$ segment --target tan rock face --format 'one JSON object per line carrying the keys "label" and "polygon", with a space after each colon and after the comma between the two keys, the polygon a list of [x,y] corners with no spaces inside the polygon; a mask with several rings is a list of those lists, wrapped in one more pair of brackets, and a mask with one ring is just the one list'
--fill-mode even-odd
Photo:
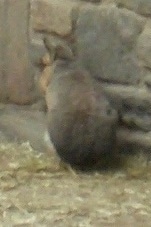
{"label": "tan rock face", "polygon": [[72,29],[72,22],[71,17],[73,9],[77,6],[77,3],[73,1],[65,0],[43,0],[45,1],[37,0],[33,0],[32,3],[32,26],[34,30],[39,31],[53,32],[59,35],[64,36],[65,36],[71,33]]}
{"label": "tan rock face", "polygon": [[50,54],[46,53],[42,58],[41,61],[44,67],[44,69],[42,71],[38,81],[38,87],[40,91],[40,92],[44,97],[48,86],[51,81],[51,78],[53,74],[53,61],[50,57]]}
{"label": "tan rock face", "polygon": [[47,66],[52,65],[53,61],[54,60],[50,59],[50,56],[47,52],[42,58],[42,62],[44,66]]}
{"label": "tan rock face", "polygon": [[51,83],[51,79],[53,71],[52,66],[49,66],[45,67],[45,68],[42,73],[39,80],[39,86],[40,92],[43,94],[41,95],[45,95],[48,85]]}
{"label": "tan rock face", "polygon": [[0,59],[1,64],[0,71],[0,78],[3,83],[1,83],[0,88],[1,100],[12,102],[19,104],[27,104],[33,101],[35,95],[33,87],[34,83],[32,75],[32,66],[30,62],[28,30],[29,10],[28,8],[29,0],[25,0],[21,1],[17,0],[10,1],[1,1],[0,6],[1,13],[0,32],[1,30],[0,41],[1,44],[0,49]]}

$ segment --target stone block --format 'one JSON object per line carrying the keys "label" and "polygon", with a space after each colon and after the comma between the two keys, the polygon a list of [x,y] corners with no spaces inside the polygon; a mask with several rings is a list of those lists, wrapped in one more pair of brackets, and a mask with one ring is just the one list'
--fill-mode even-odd
{"label": "stone block", "polygon": [[98,6],[91,7],[85,7],[80,11],[79,16],[77,22],[77,26],[76,30],[75,35],[77,39],[77,52],[78,64],[85,68],[90,72],[92,76],[101,80],[111,82],[125,84],[137,84],[139,80],[142,76],[139,64],[134,48],[136,40],[143,28],[144,20],[140,17],[134,13],[124,9],[120,10],[114,5],[109,5],[103,6],[98,7]]}
{"label": "stone block", "polygon": [[0,101],[5,101],[7,99],[7,95],[6,82],[7,80],[5,70],[6,66],[5,68],[5,46],[6,32],[5,33],[6,28],[5,24],[6,14],[5,5],[6,7],[5,0],[1,0],[0,3],[0,82],[1,80],[0,87]]}
{"label": "stone block", "polygon": [[137,46],[137,52],[139,57],[141,61],[143,66],[151,68],[151,20],[150,18],[147,22],[145,27],[143,31],[139,37],[138,39]]}
{"label": "stone block", "polygon": [[147,89],[130,86],[109,85],[105,85],[104,88],[105,92],[111,101],[112,105],[119,111],[123,123],[132,128],[135,128],[140,129],[144,131],[151,131],[151,94]]}
{"label": "stone block", "polygon": [[151,157],[150,155],[151,149],[151,133],[149,132],[136,131],[121,127],[117,132],[117,136],[118,146],[119,150],[124,154],[130,154],[142,152],[146,152],[147,155],[148,153],[148,157]]}
{"label": "stone block", "polygon": [[4,65],[5,67],[3,71],[4,75],[7,77],[6,82],[6,89],[8,93],[8,98],[7,96],[8,101],[13,102],[19,104],[26,104],[32,102],[34,95],[33,81],[32,72],[32,68],[30,63],[29,46],[28,28],[29,12],[29,0],[9,0],[5,2],[5,29],[4,33],[5,39],[3,41],[5,53],[4,58]]}
{"label": "stone block", "polygon": [[125,7],[136,12],[146,16],[151,15],[151,1],[149,0],[115,0],[116,2],[117,3],[118,3],[120,7]]}
{"label": "stone block", "polygon": [[44,32],[55,33],[62,36],[65,36],[71,33],[72,29],[72,18],[71,20],[72,15],[72,11],[77,7],[78,3],[79,2],[74,1],[64,0],[32,0],[31,3],[31,13],[32,17],[31,21],[31,25],[34,30],[40,32]]}

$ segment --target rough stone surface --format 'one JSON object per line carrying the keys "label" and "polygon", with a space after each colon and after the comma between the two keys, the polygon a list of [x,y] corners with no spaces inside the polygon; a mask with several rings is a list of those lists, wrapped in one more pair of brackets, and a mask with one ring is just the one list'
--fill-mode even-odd
{"label": "rough stone surface", "polygon": [[47,147],[44,140],[44,134],[46,130],[45,119],[45,114],[41,111],[35,111],[28,108],[24,108],[22,107],[20,108],[16,106],[9,106],[1,109],[0,112],[1,117],[0,124],[1,131],[9,141],[14,141],[14,140],[22,142],[29,141],[32,147],[40,151],[45,151]]}
{"label": "rough stone surface", "polygon": [[138,13],[145,15],[151,15],[151,1],[149,0],[115,0],[119,5],[121,7],[125,7]]}
{"label": "rough stone surface", "polygon": [[105,91],[108,95],[116,109],[118,109],[119,112],[121,116],[121,120],[128,126],[132,128],[137,128],[146,131],[150,131],[151,129],[151,94],[148,90],[141,88],[130,86],[109,85],[105,85],[107,86],[104,86]]}
{"label": "rough stone surface", "polygon": [[99,3],[103,0],[80,0],[82,1],[95,3]]}
{"label": "rough stone surface", "polygon": [[84,8],[80,13],[77,23],[76,35],[77,39],[77,48],[78,62],[83,66],[91,73],[93,77],[101,79],[109,82],[131,84],[137,84],[139,79],[142,77],[141,72],[134,49],[133,47],[138,36],[142,29],[143,25],[143,20],[138,16],[134,13],[130,12],[126,10],[120,10],[113,5],[108,7],[108,6],[97,8],[99,7],[94,7]]}
{"label": "rough stone surface", "polygon": [[[21,1],[17,0],[10,1],[5,1],[5,8],[7,16],[7,25],[5,29],[5,35],[4,46],[5,50],[4,61],[4,74],[7,78],[6,83],[7,95],[7,99],[10,101],[21,104],[30,103],[32,100],[34,95],[32,90],[33,84],[32,72],[30,69],[31,65],[29,53],[28,25],[29,7],[29,1],[25,0]],[[18,12],[16,15],[16,10]]]}
{"label": "rough stone surface", "polygon": [[42,73],[39,80],[39,88],[41,92],[41,93],[45,95],[48,85],[51,83],[51,77],[53,73],[53,69],[52,66],[49,66],[45,67],[45,68]]}
{"label": "rough stone surface", "polygon": [[44,65],[42,58],[43,60],[43,58],[46,54],[47,52],[45,47],[41,39],[39,42],[39,40],[33,39],[30,45],[30,54],[32,63],[34,67],[40,67],[43,63]]}
{"label": "rough stone surface", "polygon": [[[122,103],[125,104],[125,109],[127,104],[128,106],[128,103],[131,108],[134,107],[134,108],[136,107],[140,108],[140,110],[150,113],[151,113],[151,93],[147,90],[144,88],[140,88],[132,86],[113,85],[108,85],[104,84],[104,89],[108,94],[112,100],[112,101],[115,100],[115,105],[120,106],[119,101],[119,100],[124,102]],[[113,97],[114,95],[115,97],[115,98]]]}
{"label": "rough stone surface", "polygon": [[147,67],[151,68],[151,18],[146,24],[146,25],[141,35],[139,36],[137,44],[137,51],[138,55],[141,60],[142,64]]}
{"label": "rough stone surface", "polygon": [[6,100],[7,95],[6,84],[6,75],[4,71],[5,67],[4,61],[5,51],[5,45],[4,45],[6,37],[6,33],[5,31],[6,27],[4,26],[4,22],[6,18],[5,11],[5,6],[4,8],[5,1],[3,0],[4,1],[0,1],[0,82],[1,80],[0,87],[0,100],[2,101]]}
{"label": "rough stone surface", "polygon": [[72,12],[77,5],[76,2],[67,0],[43,0],[45,1],[37,0],[32,0],[32,6],[31,4],[32,14],[32,25],[33,29],[37,31],[48,32],[53,32],[59,35],[64,36],[70,34],[72,30],[72,19],[71,21]]}
{"label": "rough stone surface", "polygon": [[151,137],[151,133],[149,132],[145,132],[129,129],[124,128],[120,127],[118,131],[117,136],[118,147],[121,153],[127,154],[140,153],[144,152],[150,157]]}
{"label": "rough stone surface", "polygon": [[145,69],[144,72],[144,83],[149,90],[150,92],[151,86],[151,70],[147,69]]}

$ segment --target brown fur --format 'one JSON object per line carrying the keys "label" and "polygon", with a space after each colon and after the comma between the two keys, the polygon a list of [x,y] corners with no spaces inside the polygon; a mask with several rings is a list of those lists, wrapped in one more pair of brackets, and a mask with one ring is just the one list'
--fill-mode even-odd
{"label": "brown fur", "polygon": [[51,139],[60,157],[66,162],[71,164],[72,166],[80,168],[90,167],[98,163],[100,160],[114,152],[114,148],[116,141],[117,113],[111,106],[102,91],[101,85],[93,79],[87,71],[82,70],[72,69],[64,63],[57,66],[47,91],[46,97],[48,109],[48,131]]}

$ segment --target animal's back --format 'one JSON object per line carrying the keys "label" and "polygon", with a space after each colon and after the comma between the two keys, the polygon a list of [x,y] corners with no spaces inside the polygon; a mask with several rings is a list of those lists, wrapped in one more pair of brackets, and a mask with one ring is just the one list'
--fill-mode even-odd
{"label": "animal's back", "polygon": [[116,115],[114,110],[110,106],[107,100],[103,94],[100,86],[98,86],[97,82],[92,79],[89,74],[85,71],[76,70],[62,75],[56,75],[52,81],[49,88],[48,97],[48,130],[52,141],[58,153],[63,160],[69,163],[74,166],[87,166],[95,164],[104,154],[111,152],[113,144],[115,141]]}

